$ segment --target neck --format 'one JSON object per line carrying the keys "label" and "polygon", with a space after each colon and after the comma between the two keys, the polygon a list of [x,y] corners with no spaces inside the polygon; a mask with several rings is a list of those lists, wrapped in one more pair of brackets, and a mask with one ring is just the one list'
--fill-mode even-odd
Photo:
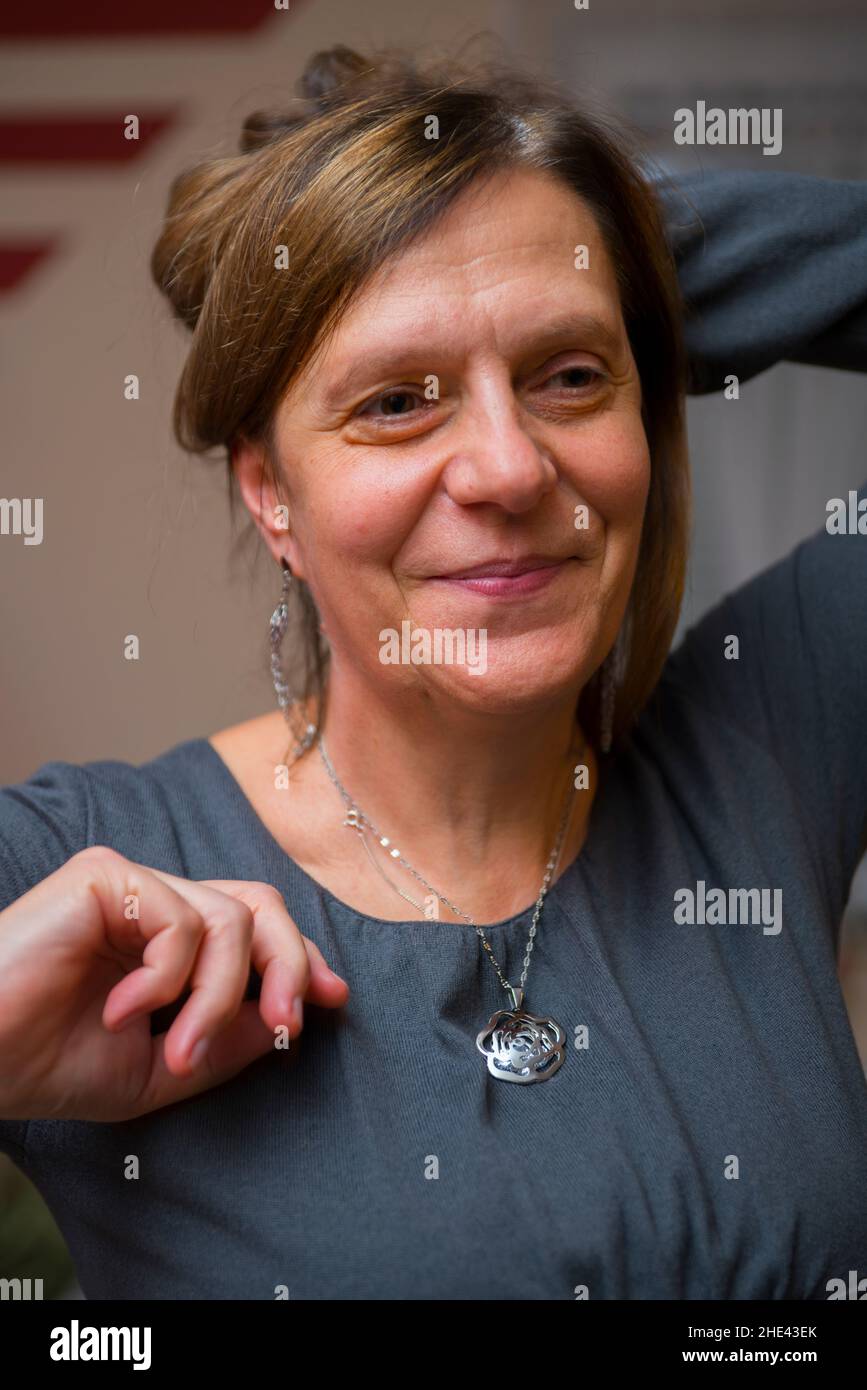
{"label": "neck", "polygon": [[[416,700],[402,692],[396,707],[385,703],[380,693],[332,671],[323,731],[329,757],[339,779],[360,810],[430,884],[479,921],[500,920],[522,910],[538,896],[579,761],[588,765],[590,786],[571,795],[568,819],[553,883],[580,851],[586,832],[597,769],[592,748],[586,747],[575,717],[577,691],[565,692],[545,709],[497,714],[482,710],[432,708],[428,694]],[[367,842],[394,883],[418,898],[425,891],[399,864],[391,862],[370,836]],[[328,786],[322,797],[328,817],[340,816],[342,805],[316,750],[311,751]],[[441,904],[440,916],[452,916]]]}

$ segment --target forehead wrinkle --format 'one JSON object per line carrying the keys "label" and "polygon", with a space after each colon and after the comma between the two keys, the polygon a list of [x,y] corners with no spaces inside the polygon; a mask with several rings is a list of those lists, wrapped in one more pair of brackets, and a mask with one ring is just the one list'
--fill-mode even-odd
{"label": "forehead wrinkle", "polygon": [[[606,248],[593,218],[588,214],[588,226],[550,232],[547,228],[526,229],[526,236],[519,241],[506,241],[458,258],[454,252],[440,250],[442,241],[449,238],[430,236],[426,245],[411,247],[387,266],[379,268],[377,281],[371,285],[367,293],[373,298],[391,288],[394,279],[400,277],[408,284],[406,289],[392,289],[396,297],[413,294],[412,279],[418,279],[421,291],[426,289],[429,275],[445,272],[454,276],[464,276],[491,259],[517,257],[530,264],[509,268],[509,278],[525,277],[540,271],[539,256],[550,252],[552,262],[572,267],[574,239],[581,236],[595,254],[594,259],[608,259]],[[492,240],[492,234],[475,224],[469,235]]]}

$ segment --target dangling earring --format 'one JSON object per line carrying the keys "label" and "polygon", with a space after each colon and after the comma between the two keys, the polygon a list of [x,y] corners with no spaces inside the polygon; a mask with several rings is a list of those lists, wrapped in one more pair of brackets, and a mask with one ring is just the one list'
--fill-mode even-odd
{"label": "dangling earring", "polygon": [[287,560],[281,557],[282,577],[282,586],[281,597],[270,618],[271,673],[279,707],[285,711],[291,702],[289,690],[282,667],[281,649],[283,639],[289,622],[288,595],[293,579],[293,573]]}
{"label": "dangling earring", "polygon": [[279,707],[283,712],[298,746],[291,761],[295,761],[312,744],[318,729],[312,724],[307,724],[303,736],[293,729],[290,713],[294,704],[283,669],[282,658],[282,644],[289,621],[288,599],[294,576],[288,561],[281,556],[282,582],[281,597],[270,618],[269,633],[271,652],[271,673]]}

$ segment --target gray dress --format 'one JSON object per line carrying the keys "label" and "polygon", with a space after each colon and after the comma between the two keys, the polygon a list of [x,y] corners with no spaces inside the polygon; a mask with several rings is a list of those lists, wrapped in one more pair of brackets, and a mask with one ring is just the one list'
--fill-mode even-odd
{"label": "gray dress", "polygon": [[[301,1038],[211,1092],[128,1123],[0,1122],[0,1143],[40,1188],[68,1241],[85,1295],[98,1298],[273,1299],[283,1286],[294,1299],[739,1299],[828,1298],[827,1281],[867,1273],[867,1087],[838,983],[835,959],[840,920],[867,830],[867,535],[830,536],[817,518],[817,535],[708,613],[670,656],[656,694],[623,749],[604,767],[584,850],[548,893],[533,957],[525,1004],[565,1026],[568,1052],[557,1074],[539,1085],[504,1084],[490,1077],[474,1037],[506,998],[471,926],[378,920],[346,907],[283,853],[207,740],[193,738],[145,764],[47,762],[24,783],[0,789],[0,909],[91,842],[187,878],[264,879],[279,888],[294,919],[353,990],[344,1010],[308,1008]],[[704,220],[706,241],[682,228],[676,239],[684,284],[700,313],[690,337],[696,390],[715,388],[718,370],[755,374],[774,358],[773,314],[788,356],[865,367],[866,187],[776,174],[693,179],[689,191]],[[762,269],[764,243],[792,216],[804,227],[832,224],[850,263],[821,301],[788,293],[804,265],[781,254],[772,283]],[[736,286],[752,309],[738,329],[708,247],[726,244],[737,208],[748,268]],[[528,910],[487,929],[506,974],[517,980],[532,912]],[[741,659],[726,661],[724,638],[738,633]],[[153,1031],[165,1029],[180,1001],[153,1018]],[[124,1178],[125,1158],[139,1156],[139,1180]]]}

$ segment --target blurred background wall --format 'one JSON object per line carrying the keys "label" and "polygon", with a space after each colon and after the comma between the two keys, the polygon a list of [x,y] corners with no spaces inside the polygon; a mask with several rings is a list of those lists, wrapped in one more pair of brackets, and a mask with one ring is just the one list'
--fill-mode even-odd
{"label": "blurred background wall", "polygon": [[[481,31],[515,60],[596,95],[640,125],[656,158],[674,170],[735,164],[850,178],[867,178],[867,12],[861,0],[594,0],[582,11],[570,0],[326,0],[169,0],[122,6],[78,0],[74,7],[51,0],[0,19],[0,178],[0,320],[4,437],[0,495],[44,498],[44,542],[25,547],[20,536],[0,536],[0,784],[23,779],[49,758],[138,760],[273,707],[267,660],[267,624],[279,585],[265,554],[233,545],[222,461],[187,460],[172,441],[168,419],[186,342],[150,283],[148,261],[173,175],[205,154],[235,149],[241,122],[250,111],[286,100],[312,51],[341,41],[361,50],[387,41],[449,54]],[[691,577],[681,629],[719,597],[824,524],[826,500],[864,481],[867,403],[862,376],[783,364],[742,387],[738,408],[713,396],[689,401],[696,508]],[[700,99],[716,105],[783,108],[783,152],[770,161],[759,149],[673,146],[673,111]],[[867,877],[862,866],[846,917],[841,975],[859,1045],[867,1061]],[[141,638],[141,660],[125,661],[122,642],[130,632]],[[124,400],[124,378],[140,377],[141,400]],[[123,139],[124,117],[140,119],[140,140]]]}

